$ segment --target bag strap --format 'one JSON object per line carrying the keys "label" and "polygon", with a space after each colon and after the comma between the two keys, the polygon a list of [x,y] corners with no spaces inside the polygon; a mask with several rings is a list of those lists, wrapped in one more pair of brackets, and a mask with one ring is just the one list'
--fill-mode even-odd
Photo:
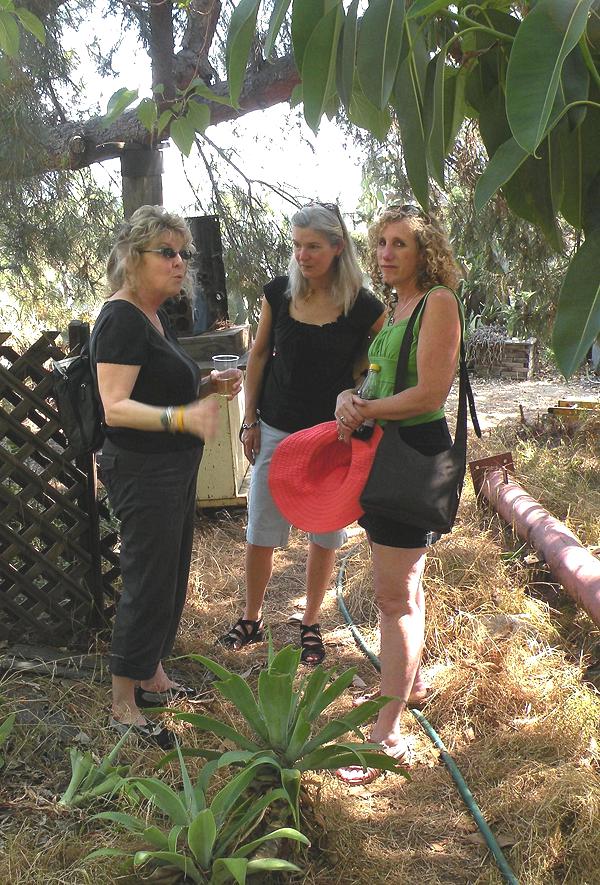
{"label": "bag strap", "polygon": [[[481,431],[476,411],[474,398],[467,369],[462,323],[461,324],[460,357],[459,372],[459,394],[455,443],[457,438],[466,441],[467,416],[466,412],[467,400],[475,434],[481,439]],[[398,358],[395,382],[394,393],[399,393],[406,389],[406,379],[410,350],[413,339],[413,328],[431,290],[430,289],[416,305],[408,321],[404,334]]]}

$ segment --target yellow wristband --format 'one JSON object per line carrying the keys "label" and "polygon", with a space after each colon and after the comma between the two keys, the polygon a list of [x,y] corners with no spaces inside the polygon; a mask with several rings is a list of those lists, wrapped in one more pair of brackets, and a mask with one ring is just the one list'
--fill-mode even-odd
{"label": "yellow wristband", "polygon": [[180,405],[176,410],[174,418],[175,420],[175,426],[176,432],[184,432],[184,407]]}

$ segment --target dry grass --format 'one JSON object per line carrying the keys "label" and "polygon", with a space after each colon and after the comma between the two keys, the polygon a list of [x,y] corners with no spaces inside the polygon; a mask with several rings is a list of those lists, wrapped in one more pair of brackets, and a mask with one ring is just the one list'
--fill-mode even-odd
{"label": "dry grass", "polygon": [[[530,593],[531,574],[515,551],[520,547],[495,517],[478,512],[468,482],[455,531],[436,546],[427,564],[427,628],[425,666],[436,692],[425,712],[458,763],[484,815],[499,838],[521,885],[598,885],[600,848],[600,695],[581,678],[587,665],[600,657],[599,629],[559,595]],[[389,776],[366,787],[347,788],[330,775],[312,774],[306,778],[305,826],[313,845],[298,881],[311,885],[363,885],[371,883],[492,885],[502,880],[436,751],[410,715],[406,720],[418,761],[410,782]],[[15,885],[137,883],[119,862],[82,863],[86,853],[100,845],[119,844],[121,837],[88,820],[86,811],[60,811],[55,802],[68,781],[68,745],[79,739],[101,756],[113,743],[102,727],[107,703],[107,679],[97,672],[92,683],[6,676],[0,687],[5,709],[27,710],[28,724],[18,725],[7,748],[0,813],[2,832],[0,882]],[[512,449],[520,479],[529,491],[592,546],[599,543],[600,488],[597,435],[586,430],[567,440],[553,431],[526,432],[504,425],[473,446],[472,458]],[[239,615],[243,588],[244,513],[234,512],[203,518],[198,522],[191,589],[177,651],[208,653],[251,678],[264,662],[265,647],[253,647],[238,655],[214,648],[214,640]],[[302,610],[303,595],[304,539],[296,533],[288,550],[279,552],[265,614],[277,645],[297,640],[298,626],[291,618]],[[348,605],[371,647],[377,650],[377,613],[373,604],[368,549],[360,531],[355,531],[346,550],[355,550],[347,565],[345,592]],[[341,667],[356,665],[362,678],[374,687],[378,678],[343,626],[332,590],[327,597],[322,618],[331,662]],[[137,772],[148,772],[161,753],[129,747],[125,755]],[[237,711],[218,702],[208,690],[206,707],[239,727]],[[181,660],[174,665],[192,682],[200,679],[196,666]],[[186,745],[212,742],[179,724]],[[350,696],[337,703],[339,712],[350,707]]]}

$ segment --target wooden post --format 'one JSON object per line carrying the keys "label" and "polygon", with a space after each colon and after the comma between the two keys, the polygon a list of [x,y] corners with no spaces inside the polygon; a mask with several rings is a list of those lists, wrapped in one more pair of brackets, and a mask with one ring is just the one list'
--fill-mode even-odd
{"label": "wooden post", "polygon": [[228,315],[225,272],[223,260],[223,250],[218,216],[211,215],[187,218],[197,252],[192,271],[195,275],[194,293],[193,297],[196,317],[202,328],[196,323],[195,332],[199,333],[212,329],[217,322],[228,319]]}
{"label": "wooden post", "polygon": [[[90,453],[76,458],[76,465],[85,475],[85,492],[77,501],[78,506],[87,514],[89,529],[82,539],[90,554],[89,588],[92,599],[92,609],[90,613],[90,625],[94,630],[106,626],[106,618],[104,613],[100,537],[100,528],[97,495],[97,471],[95,453]],[[69,350],[71,355],[76,355],[90,338],[90,329],[88,323],[78,320],[74,320],[69,323],[68,331],[69,335]]]}
{"label": "wooden post", "polygon": [[162,205],[163,200],[162,183],[162,155],[160,149],[130,144],[125,147],[121,155],[122,193],[124,214],[127,219],[142,205]]}

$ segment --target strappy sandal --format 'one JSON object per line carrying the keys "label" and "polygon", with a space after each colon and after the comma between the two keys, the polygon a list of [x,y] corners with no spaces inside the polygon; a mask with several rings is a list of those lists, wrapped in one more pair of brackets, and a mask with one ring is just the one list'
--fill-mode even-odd
{"label": "strappy sandal", "polygon": [[254,620],[244,619],[240,618],[227,633],[217,639],[217,643],[236,651],[247,645],[264,641],[264,626],[263,619]]}
{"label": "strappy sandal", "polygon": [[170,703],[174,703],[185,700],[193,702],[202,699],[202,693],[191,687],[182,685],[179,685],[161,692],[159,691],[152,691],[136,687],[135,692],[135,698],[136,704],[139,708],[143,708],[165,706]]}
{"label": "strappy sandal", "polygon": [[128,734],[134,737],[139,738],[149,743],[154,744],[165,750],[175,747],[175,734],[163,725],[147,722],[144,724],[129,724],[120,722],[113,717],[109,718],[108,728],[121,736]]}
{"label": "strappy sandal", "polygon": [[312,666],[316,666],[322,662],[326,653],[322,638],[321,630],[319,622],[311,625],[300,624],[300,642],[302,650],[301,658],[301,662]]}

